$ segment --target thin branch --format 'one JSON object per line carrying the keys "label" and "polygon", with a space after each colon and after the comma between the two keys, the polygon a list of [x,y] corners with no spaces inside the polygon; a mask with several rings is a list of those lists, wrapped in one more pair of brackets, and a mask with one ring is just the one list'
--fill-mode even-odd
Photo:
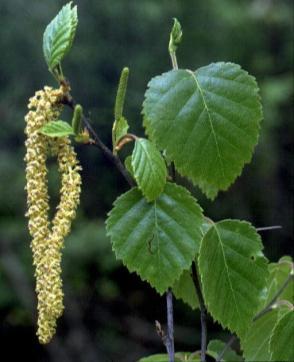
{"label": "thin branch", "polygon": [[257,320],[267,313],[272,310],[274,305],[279,297],[283,292],[293,278],[294,277],[293,272],[291,272],[281,287],[277,292],[272,299],[264,309],[258,313],[256,315],[253,319],[253,321],[255,321]]}
{"label": "thin branch", "polygon": [[[267,305],[264,309],[257,313],[253,319],[253,321],[255,321],[259,319],[264,315],[271,311],[273,308],[279,297],[283,292],[290,282],[294,278],[293,269],[281,287],[276,293],[272,299]],[[236,336],[232,336],[225,346],[221,353],[217,356],[216,361],[216,362],[220,362],[223,356],[226,351],[234,342],[237,338]]]}
{"label": "thin branch", "polygon": [[174,330],[173,309],[173,296],[171,288],[169,288],[166,294],[167,314],[167,331],[166,346],[167,352],[169,356],[169,362],[174,362],[175,358],[174,341]]}
{"label": "thin branch", "polygon": [[[169,358],[169,362],[174,362],[175,358],[174,337],[174,328],[173,307],[173,298],[172,289],[168,287],[168,291],[166,293],[167,316],[167,330],[166,343],[165,343],[167,351]],[[174,163],[172,162],[170,171],[171,175],[170,175],[173,182],[177,181],[176,180],[176,175]]]}
{"label": "thin branch", "polygon": [[170,55],[172,63],[172,66],[174,70],[177,70],[178,68],[178,66],[176,54],[175,52],[171,52]]}
{"label": "thin branch", "polygon": [[205,362],[206,358],[207,335],[206,316],[206,310],[202,293],[199,279],[197,271],[195,262],[193,262],[192,265],[192,277],[196,292],[199,301],[200,309],[201,317],[200,315],[201,321],[201,362]]}
{"label": "thin branch", "polygon": [[218,356],[217,355],[216,362],[220,362],[225,353],[229,347],[231,347],[233,343],[234,343],[237,338],[235,335],[233,335],[226,344],[224,348]]}
{"label": "thin branch", "polygon": [[[99,148],[107,159],[116,167],[131,187],[135,185],[132,179],[129,175],[125,168],[120,159],[117,155],[114,155],[110,149],[104,144],[96,132],[93,128],[91,124],[91,120],[88,118],[84,116],[84,113],[82,116],[82,121],[85,126],[89,132],[94,141],[94,143],[90,143],[93,145]],[[76,104],[75,100],[73,99],[71,95],[69,95],[63,99],[63,104],[67,105],[68,106],[73,110]]]}
{"label": "thin branch", "polygon": [[256,228],[257,231],[264,231],[271,230],[282,229],[282,226],[278,225],[274,226],[272,226],[262,227]]}

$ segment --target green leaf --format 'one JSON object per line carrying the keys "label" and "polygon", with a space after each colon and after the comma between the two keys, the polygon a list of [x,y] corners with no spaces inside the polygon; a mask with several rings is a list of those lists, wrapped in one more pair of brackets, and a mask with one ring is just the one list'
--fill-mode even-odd
{"label": "green leaf", "polygon": [[174,70],[153,78],[149,83],[149,88],[146,92],[143,106],[144,124],[147,133],[160,149],[165,149],[168,156],[173,160],[178,171],[182,176],[186,176],[210,198],[214,198],[220,190],[226,190],[241,173],[245,163],[250,162],[254,148],[258,141],[259,125],[262,118],[262,110],[257,85],[255,79],[237,65],[232,63],[219,62],[200,68],[194,72],[187,70]]}
{"label": "green leaf", "polygon": [[196,201],[186,189],[175,184],[167,183],[164,191],[155,202],[148,203],[139,190],[135,187],[121,196],[116,200],[106,222],[107,233],[111,238],[112,246],[117,258],[121,260],[131,272],[135,271],[140,276],[142,280],[146,280],[161,294],[174,284],[175,280],[179,278],[183,270],[188,269],[199,248],[201,237],[201,226],[203,219],[201,208]]}
{"label": "green leaf", "polygon": [[202,284],[204,297],[209,313],[224,327],[226,327],[240,336],[244,335],[260,305],[260,297],[265,287],[268,274],[266,260],[263,256],[262,251],[263,246],[260,237],[255,230],[249,223],[236,220],[225,220],[214,224],[205,235],[202,240],[199,255],[199,268]]}
{"label": "green leaf", "polygon": [[113,138],[113,147],[115,147],[115,146],[120,139],[127,134],[129,127],[127,120],[123,117],[120,117],[120,118],[114,121],[113,128],[113,134],[112,132]]}
{"label": "green leaf", "polygon": [[269,341],[271,356],[271,361],[289,361],[294,362],[294,349],[293,345],[294,327],[294,311],[292,310],[283,316],[276,325],[270,338],[270,343]]}
{"label": "green leaf", "polygon": [[77,6],[71,7],[72,2],[69,3],[62,7],[62,8],[55,18],[50,22],[45,31],[43,37],[43,50],[44,56],[48,66],[51,71],[60,63],[66,54],[70,49],[72,45],[75,34],[76,28],[78,23],[77,12]]}
{"label": "green leaf", "polygon": [[[291,257],[282,257],[278,263],[273,263],[269,264],[269,270],[270,274],[268,284],[264,305],[267,305],[274,297],[278,290],[280,290],[290,274],[293,273],[293,262]],[[292,279],[277,300],[287,300],[294,305],[294,279]]]}
{"label": "green leaf", "polygon": [[199,302],[196,293],[192,278],[189,271],[184,271],[180,277],[175,283],[172,288],[173,293],[176,298],[181,300],[187,304],[193,309],[195,309],[199,307]]}
{"label": "green leaf", "polygon": [[171,53],[176,52],[178,45],[181,43],[182,37],[183,34],[181,25],[179,21],[175,18],[174,19],[173,18],[174,22],[170,35],[169,46],[169,52]]}
{"label": "green leaf", "polygon": [[[199,355],[193,354],[189,352],[179,352],[175,354],[175,362],[200,362],[200,358]],[[154,355],[151,355],[147,357],[142,358],[137,362],[169,362],[169,356],[166,354],[158,354]]]}
{"label": "green leaf", "polygon": [[46,124],[40,129],[40,133],[49,137],[63,137],[71,135],[75,135],[72,127],[68,123],[61,120],[57,120],[59,121],[51,121]]}
{"label": "green leaf", "polygon": [[254,361],[259,362],[270,361],[270,356],[269,343],[271,334],[281,314],[281,311],[286,311],[286,308],[280,308],[271,311],[267,313],[255,321],[251,326],[247,332],[245,337],[241,341],[241,345],[244,352],[244,356],[247,361]]}
{"label": "green leaf", "polygon": [[[208,343],[207,350],[207,354],[214,358],[218,358],[217,357],[224,349],[226,345],[227,344],[220,340],[212,340]],[[230,348],[227,348],[221,360],[223,362],[236,362],[243,361],[242,357],[235,352],[235,351]]]}
{"label": "green leaf", "polygon": [[124,162],[125,167],[131,176],[134,178],[134,172],[132,166],[132,156],[130,155],[128,156],[127,156]]}
{"label": "green leaf", "polygon": [[154,144],[146,139],[138,138],[135,142],[135,146],[132,155],[132,167],[134,171],[134,175],[137,182],[139,188],[142,192],[148,201],[152,201],[156,199],[160,194],[163,190],[166,183],[167,171],[166,166],[164,160]]}

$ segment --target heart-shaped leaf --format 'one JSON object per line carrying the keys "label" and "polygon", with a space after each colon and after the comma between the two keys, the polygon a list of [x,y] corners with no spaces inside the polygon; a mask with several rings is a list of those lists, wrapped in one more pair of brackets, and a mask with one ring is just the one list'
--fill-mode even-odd
{"label": "heart-shaped leaf", "polygon": [[174,161],[176,167],[180,174],[192,180],[194,184],[199,186],[208,197],[214,198],[220,190],[226,190],[241,172],[245,163],[250,162],[254,148],[258,140],[259,126],[262,116],[261,104],[255,79],[235,64],[219,62],[200,68],[194,72],[187,70],[173,70],[151,79],[146,92],[143,106],[144,124],[147,133],[161,149],[165,150],[168,157]]}
{"label": "heart-shaped leaf", "polygon": [[44,56],[48,66],[51,71],[60,63],[66,54],[70,49],[72,45],[75,34],[78,22],[77,13],[77,6],[72,7],[72,2],[69,3],[62,7],[62,8],[55,18],[50,22],[45,31],[43,37],[43,50]]}
{"label": "heart-shaped leaf", "polygon": [[266,260],[263,256],[262,251],[263,246],[260,237],[254,228],[248,223],[235,220],[225,220],[214,224],[205,235],[202,240],[199,255],[199,266],[205,302],[211,315],[224,326],[241,336],[247,331],[260,304],[261,295],[265,288],[268,274]]}
{"label": "heart-shaped leaf", "polygon": [[201,237],[201,228],[203,217],[201,209],[197,202],[185,188],[167,182],[163,193],[153,202],[147,202],[138,188],[134,188],[121,196],[116,200],[106,222],[107,232],[111,239],[113,249],[118,259],[122,260],[130,271],[134,271],[140,276],[142,280],[146,280],[161,294],[174,284],[184,270],[189,268],[199,248]]}

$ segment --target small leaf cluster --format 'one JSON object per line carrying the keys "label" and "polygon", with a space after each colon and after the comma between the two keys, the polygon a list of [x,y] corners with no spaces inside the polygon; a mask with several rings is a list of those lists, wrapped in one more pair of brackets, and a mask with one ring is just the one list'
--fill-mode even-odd
{"label": "small leaf cluster", "polygon": [[55,138],[59,138],[67,136],[74,136],[75,141],[79,143],[88,143],[90,140],[89,133],[87,129],[82,130],[82,124],[83,110],[81,105],[75,105],[74,112],[71,125],[67,122],[61,120],[51,121],[47,123],[40,129],[40,133],[48,137]]}

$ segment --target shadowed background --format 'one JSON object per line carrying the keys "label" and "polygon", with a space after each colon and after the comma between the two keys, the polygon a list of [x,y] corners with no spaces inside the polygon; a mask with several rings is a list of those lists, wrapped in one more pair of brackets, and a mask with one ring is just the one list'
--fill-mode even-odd
{"label": "shadowed background", "polygon": [[[291,189],[293,185],[293,167],[291,158],[293,130],[293,111],[291,107],[293,96],[293,6],[291,0],[204,0],[82,0],[74,2],[78,5],[79,25],[73,48],[63,64],[65,74],[71,82],[73,95],[93,119],[93,125],[103,140],[110,146],[114,99],[120,71],[125,66],[129,66],[131,71],[125,109],[133,133],[143,136],[141,108],[146,86],[150,78],[171,68],[167,47],[173,17],[177,17],[183,26],[184,36],[178,51],[179,67],[195,69],[214,61],[232,61],[238,63],[257,78],[261,91],[264,113],[260,141],[250,165],[245,167],[243,174],[226,193],[221,193],[212,204],[199,191],[189,186],[211,219],[236,218],[248,220],[256,226],[283,225],[282,230],[262,232],[266,255],[273,261],[292,252],[291,241],[293,215]],[[165,351],[153,325],[155,318],[165,324],[165,300],[134,274],[130,274],[113,256],[109,240],[105,236],[103,221],[115,198],[128,187],[120,175],[95,148],[76,146],[83,168],[83,188],[81,206],[70,237],[66,239],[64,254],[65,313],[59,322],[57,336],[48,347],[40,347],[35,336],[36,311],[32,262],[25,213],[26,206],[24,162],[24,118],[28,98],[46,84],[55,85],[54,80],[48,72],[42,53],[42,35],[46,26],[65,2],[54,0],[12,0],[0,2],[0,118],[1,122],[0,143],[0,338],[2,355],[9,355],[9,362],[20,356],[33,361],[101,361],[130,362],[150,353]],[[175,341],[177,350],[195,350],[199,348],[199,314],[179,301],[175,301]],[[50,188],[53,206],[58,202],[59,177],[53,166],[50,170]],[[209,319],[209,339],[217,337],[227,340],[229,335]],[[70,113],[65,112],[63,118],[70,121]]]}

